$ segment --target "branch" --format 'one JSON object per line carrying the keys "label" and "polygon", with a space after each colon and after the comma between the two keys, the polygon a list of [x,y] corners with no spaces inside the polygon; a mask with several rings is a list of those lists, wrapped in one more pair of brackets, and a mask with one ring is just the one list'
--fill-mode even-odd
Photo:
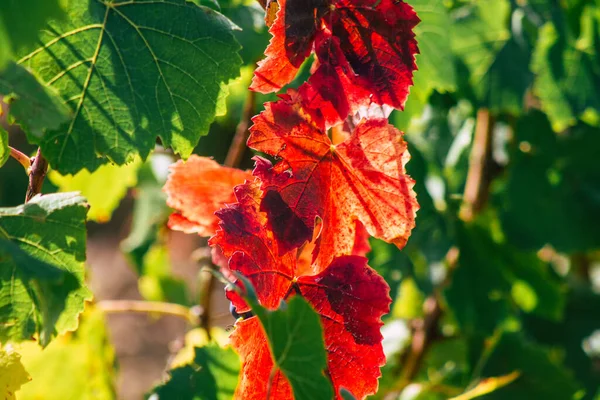
{"label": "branch", "polygon": [[20,163],[25,169],[27,174],[29,175],[31,166],[31,159],[27,155],[16,149],[10,146],[9,145],[10,152],[10,156]]}
{"label": "branch", "polygon": [[41,192],[42,187],[48,168],[48,162],[43,156],[39,147],[36,155],[33,159],[31,166],[31,171],[29,175],[29,184],[27,189],[25,202],[30,201],[33,197]]}
{"label": "branch", "polygon": [[494,120],[489,111],[489,110],[481,108],[478,112],[474,139],[469,161],[469,167],[463,199],[463,203],[459,214],[460,218],[466,222],[471,221],[474,217],[483,207],[487,201],[492,175],[490,173],[493,163],[492,156],[492,145]]}
{"label": "branch", "polygon": [[225,160],[224,165],[230,167],[235,167],[239,165],[243,157],[246,148],[246,144],[249,134],[248,128],[251,122],[251,119],[254,113],[256,101],[256,92],[249,90],[240,121],[237,126],[235,134],[233,138]]}
{"label": "branch", "polygon": [[96,307],[105,313],[122,313],[133,312],[153,314],[159,314],[173,316],[182,318],[193,325],[198,325],[198,316],[195,310],[178,304],[162,302],[131,300],[103,300],[96,303]]}

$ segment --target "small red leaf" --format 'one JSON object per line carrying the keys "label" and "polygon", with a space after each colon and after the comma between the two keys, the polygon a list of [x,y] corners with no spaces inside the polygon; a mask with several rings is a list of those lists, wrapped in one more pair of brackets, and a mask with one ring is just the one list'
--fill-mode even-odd
{"label": "small red leaf", "polygon": [[208,158],[192,155],[186,162],[180,161],[170,167],[171,172],[163,189],[167,194],[167,204],[177,211],[169,218],[169,227],[174,230],[179,230],[188,233],[197,233],[202,236],[213,236],[218,226],[218,218],[214,215],[215,211],[221,208],[224,204],[236,202],[233,193],[233,188],[247,179],[253,179],[249,172],[231,168],[223,167],[213,160]]}
{"label": "small red leaf", "polygon": [[[302,221],[305,229],[297,229],[293,244],[289,242],[288,235],[281,235],[274,229],[276,236],[284,248],[294,247],[301,240],[311,240],[316,218],[322,219],[322,226],[315,248],[315,264],[320,267],[326,266],[337,256],[352,254],[356,236],[356,221],[360,221],[369,234],[395,244],[400,248],[404,246],[414,225],[418,206],[413,188],[414,182],[405,172],[405,165],[410,157],[400,131],[389,125],[385,119],[364,119],[357,125],[349,138],[340,144],[334,146],[325,132],[324,124],[300,106],[296,98],[287,95],[275,103],[267,103],[265,111],[255,118],[248,143],[250,147],[281,159],[276,165],[272,166],[265,160],[259,160],[253,173],[262,180],[267,199],[270,192],[276,192],[283,202],[275,208],[274,203],[263,203],[262,208],[269,215],[284,215],[279,208],[288,207],[291,211],[290,224],[299,225],[297,221]],[[277,223],[286,227],[286,221],[282,220]]]}
{"label": "small red leaf", "polygon": [[251,88],[257,91],[265,93],[279,90],[294,78],[298,69],[314,47],[318,66],[314,74],[300,90],[304,96],[316,108],[320,106],[328,125],[336,124],[339,118],[343,119],[361,106],[367,106],[372,102],[403,108],[416,66],[414,56],[418,51],[413,29],[419,21],[413,9],[401,0],[279,0],[279,10],[275,21],[270,30],[273,37],[266,51],[266,58],[259,63]]}

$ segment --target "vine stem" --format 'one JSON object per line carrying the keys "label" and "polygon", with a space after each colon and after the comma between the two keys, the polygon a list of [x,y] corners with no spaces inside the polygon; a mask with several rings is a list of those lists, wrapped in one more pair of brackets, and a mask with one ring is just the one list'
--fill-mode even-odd
{"label": "vine stem", "polygon": [[[403,366],[400,380],[392,392],[387,395],[385,399],[396,398],[408,384],[412,382],[420,369],[424,357],[434,341],[439,337],[439,324],[443,315],[443,311],[441,299],[443,289],[451,284],[452,276],[458,265],[459,249],[453,246],[446,255],[445,260],[448,271],[445,279],[424,302],[424,314],[423,318],[413,321],[413,330],[412,341],[408,353],[402,358]],[[489,193],[489,188],[493,175],[492,147],[494,120],[488,109],[479,109],[477,113],[477,119],[473,144],[470,155],[469,166],[463,199],[459,217],[466,222],[472,221],[477,214],[486,204]]]}
{"label": "vine stem", "polygon": [[492,158],[492,144],[494,120],[489,110],[483,108],[478,110],[474,140],[469,161],[469,166],[463,199],[463,203],[459,215],[462,220],[466,222],[471,221],[474,217],[482,208],[487,201],[491,179],[490,171],[493,163]]}
{"label": "vine stem", "polygon": [[[225,159],[224,165],[233,168],[238,166],[242,160],[246,148],[246,144],[249,134],[249,129],[256,105],[256,92],[249,90],[243,109],[241,118],[236,128],[236,131]],[[206,272],[206,268],[202,268],[198,275],[198,289],[199,294],[198,303],[201,309],[200,324],[210,339],[210,314],[212,297],[211,293],[215,283],[215,278],[214,274]],[[211,260],[210,251],[198,258],[202,262],[210,264]],[[208,267],[210,272],[210,265]]]}
{"label": "vine stem", "polygon": [[25,169],[27,174],[29,175],[31,166],[31,159],[27,155],[16,149],[10,146],[9,145],[10,152],[10,156],[20,163],[24,168]]}
{"label": "vine stem", "polygon": [[103,300],[96,303],[96,307],[105,313],[124,313],[131,312],[166,315],[178,317],[184,319],[192,325],[197,325],[198,321],[198,316],[193,309],[177,304],[172,303],[137,300]]}
{"label": "vine stem", "polygon": [[33,159],[31,166],[29,177],[29,183],[26,194],[25,202],[30,201],[33,197],[41,192],[42,186],[47,173],[48,167],[48,162],[43,156],[41,152],[41,148],[38,148],[36,155]]}

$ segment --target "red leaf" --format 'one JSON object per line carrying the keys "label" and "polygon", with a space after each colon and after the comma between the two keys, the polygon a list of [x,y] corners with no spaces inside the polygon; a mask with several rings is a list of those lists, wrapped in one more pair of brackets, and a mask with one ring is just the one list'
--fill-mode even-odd
{"label": "red leaf", "polygon": [[[295,249],[280,256],[277,242],[271,229],[265,229],[267,216],[258,208],[261,195],[257,182],[236,187],[238,202],[217,212],[222,221],[216,235],[210,240],[210,244],[220,246],[225,256],[230,256],[229,267],[247,277],[253,284],[260,303],[267,308],[276,309],[282,300],[301,294],[320,314],[324,329],[325,342],[328,355],[328,371],[337,394],[341,387],[348,389],[359,399],[376,392],[380,370],[385,361],[381,343],[381,316],[389,311],[390,302],[389,288],[383,279],[367,266],[367,259],[359,256],[346,256],[335,258],[326,269],[302,268],[297,261]],[[264,333],[255,317],[237,323],[231,342],[243,361],[241,379],[236,392],[236,398],[247,399],[266,399],[267,386],[273,365]],[[271,392],[271,399],[292,399],[288,381],[277,372]],[[234,292],[228,292],[228,296],[240,313],[249,309]]]}
{"label": "red leaf", "polygon": [[203,236],[213,236],[218,226],[218,219],[213,213],[227,203],[232,203],[236,201],[233,192],[234,186],[242,183],[247,179],[253,179],[249,172],[221,166],[212,159],[192,155],[186,162],[180,161],[170,167],[171,172],[163,189],[167,194],[167,204],[177,211],[171,215],[168,225],[171,229],[183,231],[187,233],[197,233]]}
{"label": "red leaf", "polygon": [[273,37],[266,51],[266,58],[259,63],[251,88],[262,93],[277,91],[293,79],[298,69],[314,47],[318,65],[314,74],[300,90],[309,103],[321,108],[328,125],[334,124],[337,118],[343,119],[362,105],[368,105],[371,101],[403,109],[416,65],[414,56],[418,51],[413,29],[419,21],[413,9],[401,0],[279,0],[279,10],[275,21],[270,30]]}
{"label": "red leaf", "polygon": [[[273,215],[278,216],[277,226],[294,227],[294,235],[273,229],[281,248],[288,249],[312,238],[316,217],[322,220],[321,230],[316,243],[314,264],[319,267],[327,266],[335,257],[352,253],[356,235],[356,220],[363,224],[369,234],[395,244],[400,248],[404,246],[414,225],[418,206],[413,188],[414,182],[405,172],[405,165],[410,157],[400,131],[389,125],[385,119],[362,119],[348,139],[334,146],[325,132],[324,123],[303,109],[293,97],[287,95],[275,103],[267,103],[265,111],[255,118],[248,143],[250,147],[281,159],[274,167],[267,160],[259,160],[253,173],[261,179],[266,195],[261,207],[271,219]],[[289,215],[285,216],[281,209],[289,208]],[[278,197],[281,201],[265,201]]]}

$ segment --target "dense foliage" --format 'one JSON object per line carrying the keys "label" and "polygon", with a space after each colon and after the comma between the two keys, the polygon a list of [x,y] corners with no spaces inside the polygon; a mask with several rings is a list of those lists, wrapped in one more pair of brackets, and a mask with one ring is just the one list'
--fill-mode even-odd
{"label": "dense foliage", "polygon": [[[0,207],[0,398],[116,399],[116,361],[103,314],[110,312],[145,312],[183,316],[191,334],[199,329],[212,340],[191,340],[166,368],[168,376],[147,392],[150,399],[421,399],[600,399],[600,106],[600,2],[596,0],[310,0],[155,0],[30,0],[0,4]],[[86,225],[108,222],[125,197],[134,199],[128,235],[121,243],[146,302],[95,302],[86,275]],[[199,288],[188,284],[170,270],[169,229],[209,238],[212,275],[199,271]],[[223,280],[236,322],[229,335],[210,327],[210,290],[215,279]]]}

